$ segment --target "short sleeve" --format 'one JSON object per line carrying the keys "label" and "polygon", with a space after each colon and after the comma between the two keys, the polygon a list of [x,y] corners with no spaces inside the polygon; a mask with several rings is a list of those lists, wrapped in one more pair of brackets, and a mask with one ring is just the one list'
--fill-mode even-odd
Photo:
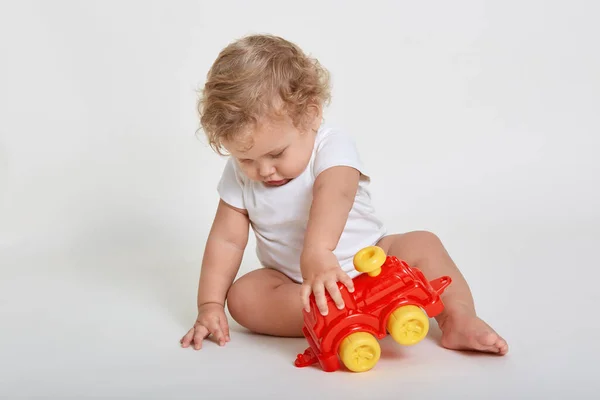
{"label": "short sleeve", "polygon": [[313,171],[315,178],[326,169],[337,166],[346,166],[355,168],[363,175],[368,178],[368,176],[361,161],[356,144],[351,136],[341,131],[329,131],[317,146],[313,167]]}
{"label": "short sleeve", "polygon": [[244,181],[238,168],[233,158],[229,158],[223,170],[222,175],[217,187],[217,190],[221,199],[228,204],[239,209],[246,209],[243,194]]}

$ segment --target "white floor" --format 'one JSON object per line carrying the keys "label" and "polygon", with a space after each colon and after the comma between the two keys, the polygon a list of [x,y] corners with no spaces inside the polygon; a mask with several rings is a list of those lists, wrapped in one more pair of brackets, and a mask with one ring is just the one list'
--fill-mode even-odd
{"label": "white floor", "polygon": [[[9,399],[279,399],[567,399],[600,399],[600,328],[595,314],[600,304],[598,246],[600,242],[600,78],[598,1],[388,1],[384,2],[332,1],[157,1],[0,1],[0,400]],[[352,133],[373,180],[372,193],[377,211],[390,230],[431,229],[440,236],[472,287],[478,311],[510,343],[507,357],[461,353],[441,348],[436,328],[418,347],[399,348],[389,338],[383,341],[383,358],[371,372],[360,374],[294,368],[295,355],[307,347],[304,339],[287,340],[250,335],[233,324],[232,340],[224,349],[208,342],[201,352],[180,348],[179,339],[194,323],[197,281],[202,250],[218,198],[215,190],[224,161],[211,151],[198,129],[197,92],[220,49],[235,38],[258,32],[277,34],[295,42],[332,72],[333,96],[325,121]],[[240,274],[257,265],[248,257]]]}
{"label": "white floor", "polygon": [[263,398],[304,399],[308,397],[358,399],[431,398],[593,398],[598,389],[598,324],[592,312],[598,304],[595,246],[600,238],[597,226],[544,229],[524,225],[515,227],[511,237],[505,233],[467,233],[447,238],[471,283],[481,313],[510,343],[510,353],[504,357],[470,354],[445,350],[438,345],[439,331],[435,324],[427,340],[412,348],[399,348],[389,337],[382,341],[383,358],[371,372],[359,374],[345,372],[325,373],[316,368],[297,369],[293,365],[294,357],[307,346],[303,339],[284,339],[255,336],[233,324],[232,340],[224,349],[208,342],[200,352],[180,348],[178,341],[194,319],[195,280],[198,272],[197,259],[188,260],[153,249],[104,254],[85,248],[50,254],[3,253],[0,292],[1,339],[0,344],[0,398],[124,398],[163,399],[188,398],[204,399]]}

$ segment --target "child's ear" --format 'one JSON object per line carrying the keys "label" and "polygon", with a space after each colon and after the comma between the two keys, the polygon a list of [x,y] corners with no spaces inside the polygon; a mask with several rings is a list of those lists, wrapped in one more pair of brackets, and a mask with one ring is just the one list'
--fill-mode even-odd
{"label": "child's ear", "polygon": [[322,108],[317,104],[310,104],[307,110],[307,114],[306,118],[307,125],[312,132],[317,132],[322,122]]}

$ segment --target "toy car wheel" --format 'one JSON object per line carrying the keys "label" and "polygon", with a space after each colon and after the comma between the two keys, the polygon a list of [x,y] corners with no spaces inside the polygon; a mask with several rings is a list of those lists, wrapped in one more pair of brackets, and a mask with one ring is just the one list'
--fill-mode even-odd
{"label": "toy car wheel", "polygon": [[354,255],[353,262],[356,270],[362,273],[367,273],[371,276],[377,276],[381,271],[382,266],[386,260],[386,255],[383,249],[377,246],[369,246],[362,249]]}
{"label": "toy car wheel", "polygon": [[366,332],[355,332],[344,338],[340,345],[338,353],[343,364],[352,372],[364,372],[373,368],[379,360],[381,353],[381,349],[378,341],[373,335]]}
{"label": "toy car wheel", "polygon": [[402,345],[408,346],[416,344],[426,337],[429,327],[429,318],[421,308],[413,305],[408,305],[399,307],[393,311],[388,320],[387,325],[387,330],[396,342]]}

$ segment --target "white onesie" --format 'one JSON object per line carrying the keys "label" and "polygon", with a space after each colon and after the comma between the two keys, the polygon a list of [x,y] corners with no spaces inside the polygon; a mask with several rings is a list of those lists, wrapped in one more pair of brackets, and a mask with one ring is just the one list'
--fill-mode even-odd
{"label": "white onesie", "polygon": [[266,187],[260,182],[253,181],[247,178],[232,157],[226,163],[218,188],[218,193],[223,201],[235,207],[247,210],[252,228],[255,234],[257,243],[256,253],[261,264],[265,267],[276,269],[295,281],[301,283],[300,258],[312,200],[312,190],[316,177],[325,170],[334,166],[349,166],[355,168],[361,172],[358,190],[341,237],[334,252],[343,270],[353,277],[359,275],[353,265],[353,258],[356,252],[364,247],[376,244],[386,233],[385,227],[375,214],[368,189],[370,178],[363,167],[353,139],[344,132],[322,125],[317,134],[313,151],[309,164],[301,175],[281,187]]}

